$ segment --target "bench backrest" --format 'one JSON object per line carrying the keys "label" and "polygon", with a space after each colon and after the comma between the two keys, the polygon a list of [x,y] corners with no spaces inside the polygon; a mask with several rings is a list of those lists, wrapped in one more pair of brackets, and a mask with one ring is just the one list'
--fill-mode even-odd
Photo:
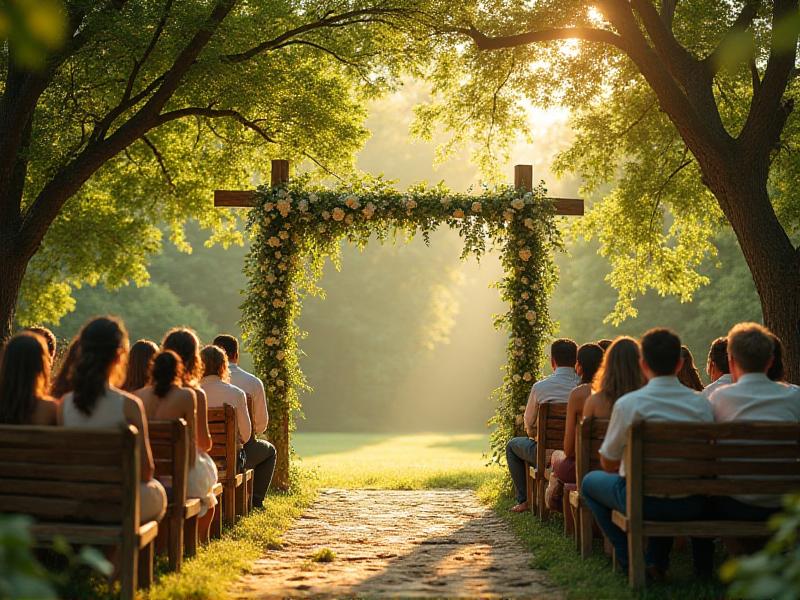
{"label": "bench backrest", "polygon": [[536,446],[537,462],[536,467],[543,474],[547,461],[547,457],[553,450],[563,450],[563,441],[566,424],[567,408],[567,403],[563,402],[553,403],[540,403],[537,409],[536,434],[537,448]]}
{"label": "bench backrest", "polygon": [[626,452],[627,518],[636,525],[643,519],[642,498],[646,495],[720,495],[725,496],[745,494],[780,495],[800,489],[800,424],[748,422],[705,424],[686,423],[640,422],[629,428]]}
{"label": "bench backrest", "polygon": [[189,452],[190,448],[188,431],[188,427],[184,418],[166,421],[151,421],[148,425],[149,438],[155,464],[155,477],[161,481],[170,492],[169,497],[171,505],[183,507],[187,497],[187,480],[189,464]]}
{"label": "bench backrest", "polygon": [[208,423],[213,445],[209,454],[216,463],[221,479],[232,477],[236,474],[236,469],[238,454],[237,448],[238,430],[235,409],[229,405],[208,409]]}
{"label": "bench backrest", "polygon": [[64,522],[87,524],[121,525],[125,537],[139,533],[140,453],[137,428],[131,426],[109,429],[88,430],[75,428],[1,425],[0,430],[0,513],[17,513],[29,515],[39,523]]}
{"label": "bench backrest", "polygon": [[589,471],[601,469],[599,450],[605,437],[610,419],[603,419],[590,416],[583,419],[576,428],[576,481],[579,489],[583,478]]}

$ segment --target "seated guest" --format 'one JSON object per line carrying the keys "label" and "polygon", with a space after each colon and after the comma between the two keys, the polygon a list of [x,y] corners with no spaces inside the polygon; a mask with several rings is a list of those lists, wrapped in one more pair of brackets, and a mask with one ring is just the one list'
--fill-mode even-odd
{"label": "seated guest", "polygon": [[[641,338],[642,357],[640,365],[647,381],[644,387],[620,397],[614,405],[607,433],[599,452],[603,471],[592,471],[582,481],[582,495],[600,527],[616,549],[616,558],[625,569],[628,563],[627,535],[611,521],[612,510],[626,513],[626,489],[624,456],[629,427],[636,421],[648,421],[713,422],[710,404],[698,393],[682,385],[676,376],[682,366],[680,338],[668,329],[652,329]],[[702,496],[675,498],[647,496],[643,499],[644,518],[650,520],[691,520],[703,517],[705,501]],[[651,537],[649,540],[646,555],[649,576],[662,580],[668,568],[672,539]],[[693,540],[696,572],[704,576],[711,574],[714,545],[708,541],[700,542]]]}
{"label": "seated guest", "polygon": [[[716,422],[743,421],[764,421],[790,423],[800,422],[800,389],[770,380],[766,373],[773,359],[775,344],[771,333],[763,326],[753,323],[740,323],[732,328],[728,335],[728,350],[730,369],[734,384],[718,387],[711,395],[709,400]],[[714,499],[715,514],[721,519],[764,521],[781,507],[781,500],[779,496],[745,495],[732,497],[719,497]]]}
{"label": "seated guest", "polygon": [[558,339],[551,344],[551,366],[554,371],[551,375],[535,383],[530,392],[524,415],[524,423],[527,436],[514,438],[509,441],[506,448],[506,455],[508,466],[514,485],[517,503],[511,510],[515,512],[523,512],[530,509],[526,496],[527,492],[527,476],[525,462],[535,463],[535,426],[539,403],[558,402],[566,403],[570,393],[580,382],[575,370],[577,355],[577,346],[574,341],[567,339]]}
{"label": "seated guest", "polygon": [[144,522],[163,519],[167,505],[166,493],[162,485],[154,477],[154,463],[148,436],[147,420],[141,400],[137,397],[115,387],[124,377],[124,365],[128,349],[127,333],[121,321],[111,317],[100,317],[92,320],[84,326],[79,335],[80,353],[74,369],[72,381],[74,389],[64,397],[61,418],[64,426],[91,429],[105,429],[127,424],[132,425],[140,432],[139,438],[141,459],[140,520]]}
{"label": "seated guest", "polygon": [[720,337],[713,341],[710,348],[707,361],[707,373],[711,379],[711,383],[703,389],[702,395],[708,399],[712,392],[720,386],[727,385],[733,382],[730,372],[728,357],[728,343],[726,337]]}
{"label": "seated guest", "polygon": [[785,379],[785,368],[783,358],[785,354],[785,350],[782,340],[777,336],[770,332],[769,333],[774,345],[774,349],[772,362],[767,372],[767,376],[770,380],[783,383],[787,383]]}
{"label": "seated guest", "polygon": [[191,389],[182,387],[183,377],[183,363],[176,353],[170,350],[165,350],[156,355],[151,362],[151,371],[148,379],[152,382],[134,393],[142,400],[148,420],[169,420],[184,419],[187,424],[190,442],[189,461],[189,469],[187,477],[187,495],[191,498],[199,498],[201,502],[198,525],[200,540],[207,543],[217,501],[212,489],[217,481],[218,472],[215,463],[207,453],[197,448],[196,441],[196,397]]}
{"label": "seated guest", "polygon": [[0,424],[17,425],[36,425],[51,426],[57,424],[58,404],[47,395],[50,372],[50,355],[44,339],[39,335],[24,331],[12,337],[3,349],[0,361]]}
{"label": "seated guest", "polygon": [[128,360],[125,380],[123,384],[122,389],[129,392],[133,392],[142,388],[148,385],[151,366],[152,361],[159,350],[158,345],[149,340],[141,339],[136,342],[130,349]]}
{"label": "seated guest", "polygon": [[702,392],[704,387],[698,371],[695,365],[692,353],[687,346],[683,345],[681,348],[681,357],[683,361],[682,366],[677,375],[679,381],[685,386],[696,391]]}
{"label": "seated guest", "polygon": [[607,351],[613,342],[612,340],[608,339],[601,339],[596,342],[601,348],[602,348],[604,352]]}
{"label": "seated guest", "polygon": [[[202,348],[201,355],[204,367],[204,374],[200,384],[206,394],[209,408],[217,408],[228,404],[235,409],[237,420],[240,449],[249,440],[252,432],[245,392],[239,388],[229,383],[229,370],[227,358],[223,350],[216,346],[209,345]],[[244,462],[239,466],[244,467]]]}
{"label": "seated guest", "polygon": [[577,352],[576,372],[580,379],[580,384],[572,390],[568,398],[567,413],[564,440],[564,451],[556,450],[551,457],[551,463],[557,478],[565,483],[575,483],[575,443],[576,435],[575,430],[581,419],[585,402],[592,392],[592,383],[603,359],[604,351],[598,344],[590,343],[580,346]]}
{"label": "seated guest", "polygon": [[632,338],[625,336],[619,336],[612,344],[604,354],[603,361],[595,377],[593,384],[593,392],[586,400],[581,417],[593,417],[607,420],[611,415],[615,402],[624,395],[641,388],[645,384],[640,364],[641,355],[638,342]]}
{"label": "seated guest", "polygon": [[79,352],[79,346],[77,335],[70,343],[66,351],[63,355],[55,377],[50,388],[50,395],[60,402],[66,394],[72,390],[72,374]]}
{"label": "seated guest", "polygon": [[253,495],[253,507],[263,507],[263,501],[272,479],[276,462],[276,448],[267,441],[256,437],[266,431],[269,419],[267,403],[262,380],[239,367],[239,343],[236,337],[229,335],[219,335],[214,340],[213,344],[224,351],[229,361],[230,383],[244,391],[247,397],[252,403],[251,423],[253,432],[251,437],[244,447],[247,459],[245,469],[254,468]]}
{"label": "seated guest", "polygon": [[51,365],[55,362],[57,351],[57,338],[51,330],[45,327],[35,326],[37,327],[29,327],[24,330],[38,335],[44,339],[49,354]]}
{"label": "seated guest", "polygon": [[162,348],[176,353],[181,359],[183,365],[182,386],[192,390],[196,399],[196,409],[197,415],[195,431],[196,436],[195,441],[198,450],[208,452],[212,449],[212,440],[208,424],[207,401],[206,394],[199,384],[199,379],[202,375],[203,364],[200,355],[200,342],[195,332],[189,328],[181,327],[168,330],[162,343]]}

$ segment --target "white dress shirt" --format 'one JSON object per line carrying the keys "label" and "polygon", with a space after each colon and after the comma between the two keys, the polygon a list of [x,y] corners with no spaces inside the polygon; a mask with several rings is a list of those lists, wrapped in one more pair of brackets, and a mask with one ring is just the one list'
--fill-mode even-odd
{"label": "white dress shirt", "polygon": [[729,385],[733,383],[732,377],[730,373],[726,373],[728,374],[724,374],[704,388],[701,394],[707,399],[709,399],[712,392],[724,385]]}
{"label": "white dress shirt", "polygon": [[580,383],[580,378],[573,367],[557,367],[552,374],[537,382],[533,385],[529,396],[524,415],[524,422],[527,430],[533,430],[535,425],[538,405],[543,403],[558,402],[566,403],[572,390]]}
{"label": "white dress shirt", "polygon": [[676,376],[660,376],[652,379],[643,387],[620,397],[614,404],[606,436],[598,452],[608,459],[621,462],[619,473],[624,478],[626,471],[624,456],[624,451],[627,444],[628,430],[633,423],[639,421],[668,421],[712,423],[714,419],[710,403],[697,392],[681,384]]}
{"label": "white dress shirt", "polygon": [[251,424],[248,412],[245,392],[239,388],[223,381],[217,375],[212,375],[201,378],[200,384],[207,396],[207,404],[209,408],[216,408],[221,407],[227,404],[233,406],[236,413],[239,437],[242,444],[246,443],[251,438]]}
{"label": "white dress shirt", "polygon": [[[800,422],[800,388],[772,381],[763,373],[749,373],[741,376],[735,384],[720,387],[711,394],[710,401],[716,422],[745,421],[764,421],[790,423]],[[781,507],[781,496],[761,495],[739,495],[733,497],[741,502],[769,508]],[[772,459],[766,459],[767,463]]]}
{"label": "white dress shirt", "polygon": [[236,364],[231,363],[229,366],[230,374],[230,383],[244,391],[248,398],[252,400],[253,408],[253,414],[251,414],[253,434],[261,434],[266,430],[269,420],[268,408],[263,383],[258,377],[242,369]]}

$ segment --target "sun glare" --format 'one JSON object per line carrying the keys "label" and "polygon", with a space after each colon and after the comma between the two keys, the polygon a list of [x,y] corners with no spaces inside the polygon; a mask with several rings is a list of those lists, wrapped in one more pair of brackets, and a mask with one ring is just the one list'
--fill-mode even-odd
{"label": "sun glare", "polygon": [[590,22],[594,25],[601,25],[606,21],[602,13],[598,8],[594,6],[590,6],[587,10],[587,16]]}

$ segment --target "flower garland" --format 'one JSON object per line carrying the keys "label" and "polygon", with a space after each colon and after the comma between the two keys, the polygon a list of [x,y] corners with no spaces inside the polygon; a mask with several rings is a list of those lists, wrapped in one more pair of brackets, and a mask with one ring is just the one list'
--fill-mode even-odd
{"label": "flower garland", "polygon": [[431,232],[443,223],[458,231],[464,242],[462,258],[473,254],[480,258],[486,252],[488,240],[500,247],[504,277],[496,285],[510,310],[495,318],[495,326],[509,330],[508,357],[503,383],[494,393],[498,408],[490,423],[496,427],[491,435],[492,458],[499,460],[504,454],[505,443],[518,429],[531,385],[539,376],[544,341],[552,332],[547,301],[557,278],[551,251],[562,246],[551,203],[544,199],[545,190],[541,185],[529,193],[506,187],[484,191],[479,195],[452,193],[442,186],[431,188],[415,187],[402,194],[379,180],[335,190],[305,188],[300,182],[274,188],[260,187],[255,207],[250,211],[248,226],[253,242],[244,267],[249,279],[242,322],[246,345],[252,354],[257,373],[265,382],[272,416],[284,415],[282,432],[280,419],[271,419],[270,438],[288,444],[289,415],[300,408],[298,392],[308,387],[299,365],[299,340],[304,336],[296,324],[304,295],[325,293],[317,285],[326,257],[338,264],[340,243],[344,239],[363,247],[374,234],[381,242],[398,233],[405,233],[408,238],[421,233],[427,243]]}

